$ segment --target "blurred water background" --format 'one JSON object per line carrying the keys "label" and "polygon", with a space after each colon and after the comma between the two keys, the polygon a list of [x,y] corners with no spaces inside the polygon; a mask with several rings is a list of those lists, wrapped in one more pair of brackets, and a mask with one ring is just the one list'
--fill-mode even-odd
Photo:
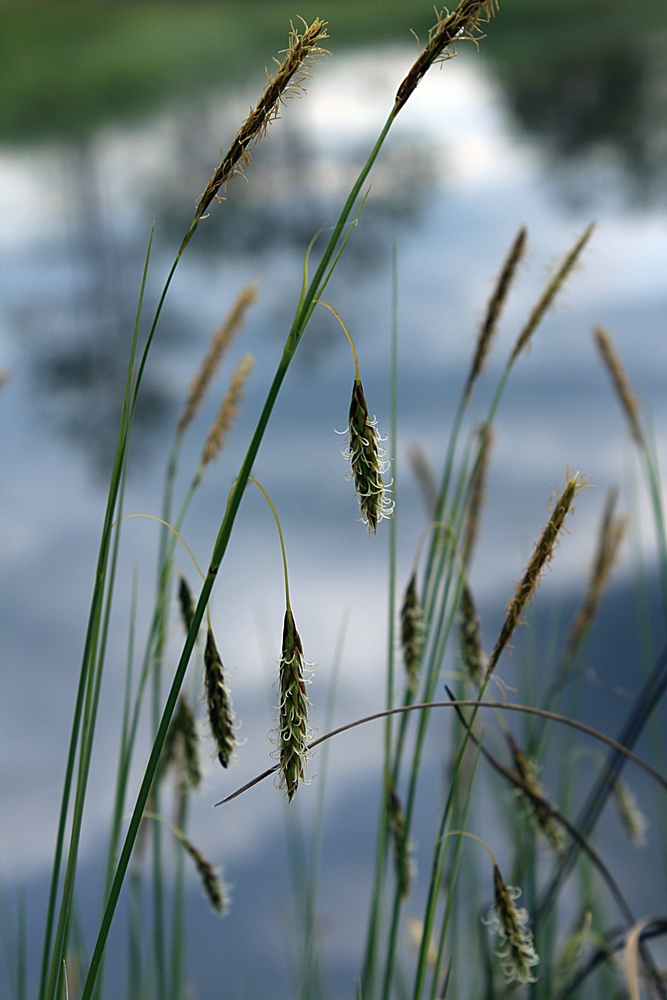
{"label": "blurred water background", "polygon": [[[184,393],[212,333],[244,283],[257,280],[260,296],[227,366],[250,350],[257,362],[236,432],[193,503],[183,534],[201,564],[206,563],[231,485],[280,354],[299,291],[303,251],[320,224],[331,225],[416,52],[410,26],[424,39],[431,15],[428,4],[330,1],[320,6],[194,2],[188,3],[20,3],[0,5],[0,358],[13,374],[0,396],[3,447],[0,483],[0,610],[2,646],[0,871],[8,904],[26,886],[33,971],[78,668],[142,261],[153,219],[157,223],[147,298],[153,304],[201,189],[262,85],[263,69],[285,44],[290,18],[317,14],[329,20],[331,57],[319,62],[305,98],[291,101],[253,157],[247,184],[236,178],[187,251],[163,315],[140,401],[125,510],[158,514],[165,459]],[[400,588],[427,518],[406,458],[417,441],[439,471],[448,429],[494,277],[520,224],[528,225],[531,249],[474,406],[482,416],[512,340],[556,259],[593,218],[598,226],[582,265],[515,371],[498,417],[484,525],[472,575],[488,645],[567,466],[587,472],[596,488],[585,493],[538,598],[531,636],[539,645],[558,613],[565,622],[585,582],[606,487],[616,483],[641,526],[641,540],[628,547],[592,640],[583,718],[614,735],[641,680],[635,579],[641,553],[652,580],[655,543],[625,427],[590,340],[594,322],[610,328],[655,432],[657,451],[665,463],[667,346],[667,15],[659,4],[506,0],[486,39],[428,76],[398,121],[372,177],[372,193],[327,294],[357,342],[367,400],[382,429],[388,429],[392,243],[398,239],[400,352],[397,499]],[[267,781],[222,811],[210,805],[267,765],[284,596],[275,526],[260,493],[247,491],[211,609],[245,739],[236,766],[223,774],[212,757],[192,819],[193,838],[233,885],[233,908],[224,922],[210,916],[194,881],[189,894],[189,978],[198,997],[292,996],[293,922],[281,799]],[[293,606],[308,659],[319,661],[310,693],[320,725],[340,622],[348,621],[335,717],[338,723],[384,706],[388,531],[365,535],[340,451],[354,373],[348,345],[330,314],[316,313],[284,387],[255,469],[281,515],[290,565]],[[341,737],[331,748],[320,906],[323,947],[335,997],[352,995],[367,907],[381,755],[381,731],[376,725]],[[157,525],[139,518],[126,524],[84,842],[81,909],[88,946],[98,905],[98,879],[113,788],[132,572],[137,567],[142,628],[151,606]],[[644,852],[630,853],[612,823],[600,840],[610,859],[623,859],[620,879],[645,912],[665,911],[656,835]],[[226,380],[224,372],[185,446],[179,489],[187,486]],[[450,722],[435,718],[423,786],[441,792],[442,739]],[[635,788],[656,830],[653,790],[638,779]],[[109,997],[124,995],[121,957],[111,966]],[[297,796],[307,825],[315,784]],[[110,947],[123,957],[123,913]],[[664,641],[649,585],[656,648]],[[515,666],[508,660],[500,674],[511,684]],[[174,664],[180,636],[175,628],[169,663]],[[407,909],[419,914],[420,889]],[[182,551],[177,561],[196,583]]]}

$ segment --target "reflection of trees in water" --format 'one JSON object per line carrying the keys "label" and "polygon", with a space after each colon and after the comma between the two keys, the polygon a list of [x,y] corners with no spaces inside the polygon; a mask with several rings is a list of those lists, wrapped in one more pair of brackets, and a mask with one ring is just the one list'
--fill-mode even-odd
{"label": "reflection of trees in water", "polygon": [[[49,299],[26,304],[15,317],[32,355],[39,406],[57,430],[83,449],[95,471],[106,476],[114,451],[145,245],[143,226],[138,237],[114,222],[113,215],[106,211],[93,146],[86,145],[70,152],[68,172],[68,234],[46,265],[65,276]],[[189,259],[251,258],[293,248],[301,254],[323,220],[331,223],[354,177],[356,164],[341,166],[329,159],[318,158],[298,131],[283,129],[279,141],[264,141],[249,171],[249,183],[236,179],[223,206],[215,206],[188,250]],[[364,212],[364,222],[354,234],[341,263],[347,281],[362,279],[385,261],[396,227],[415,220],[430,188],[433,172],[420,149],[393,145],[373,176],[373,195]],[[148,184],[147,212],[157,218],[156,239],[161,249],[177,246],[192,216],[193,192],[206,174],[212,145],[204,128],[193,129],[190,114],[179,117],[181,158],[176,156],[166,183]],[[172,306],[166,307],[139,398],[134,435],[135,450],[147,455],[159,432],[174,418],[175,401],[169,386],[160,380],[160,359],[178,342],[200,322],[189,314],[180,321]],[[276,302],[270,325],[283,332],[286,303]],[[152,313],[150,300],[146,302],[145,317]],[[327,338],[317,338],[324,351]],[[318,362],[311,349],[309,363]]]}
{"label": "reflection of trees in water", "polygon": [[633,199],[646,200],[665,197],[667,185],[667,39],[658,37],[650,43],[637,39],[597,41],[593,35],[587,44],[547,51],[539,62],[531,62],[529,72],[500,63],[500,71],[512,105],[522,126],[543,140],[559,158],[562,167],[596,161],[621,169],[628,193]]}

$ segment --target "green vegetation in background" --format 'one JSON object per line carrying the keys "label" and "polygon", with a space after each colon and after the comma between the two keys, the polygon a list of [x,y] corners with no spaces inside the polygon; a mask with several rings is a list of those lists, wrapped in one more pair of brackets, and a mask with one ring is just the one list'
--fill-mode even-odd
{"label": "green vegetation in background", "polygon": [[[67,0],[61,3],[7,3],[0,5],[0,141],[22,142],[46,138],[79,138],[106,122],[135,118],[171,99],[185,100],[211,85],[224,84],[258,73],[286,45],[286,28],[291,18],[319,16],[330,21],[330,49],[334,53],[352,45],[392,41],[411,43],[410,27],[424,40],[433,15],[428,7],[410,0],[271,0],[243,4],[235,0],[172,0],[168,2],[94,3],[90,0]],[[502,13],[483,49],[497,63],[510,87],[531,81],[532,86],[553,76],[553,65],[583,53],[647,44],[667,25],[667,6],[660,0],[502,0]]]}

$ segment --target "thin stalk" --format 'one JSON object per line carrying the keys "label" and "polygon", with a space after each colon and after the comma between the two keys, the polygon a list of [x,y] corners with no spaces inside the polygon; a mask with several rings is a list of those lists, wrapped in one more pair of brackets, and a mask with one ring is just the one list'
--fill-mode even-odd
{"label": "thin stalk", "polygon": [[[336,261],[329,267],[345,226],[362,186],[378,155],[399,108],[395,105],[349,195],[312,281],[302,298],[286,342],[285,347],[246,455],[231,493],[215,544],[209,568],[166,702],[127,832],[92,956],[81,999],[90,1000],[122,886],[169,725],[215,580],[227,548],[238,509],[277,397],[292,359],[319,297],[331,276]],[[145,356],[139,369],[142,374]],[[160,308],[164,298],[165,290],[160,301]],[[148,342],[154,333],[154,324]],[[174,265],[168,279],[173,276]]]}

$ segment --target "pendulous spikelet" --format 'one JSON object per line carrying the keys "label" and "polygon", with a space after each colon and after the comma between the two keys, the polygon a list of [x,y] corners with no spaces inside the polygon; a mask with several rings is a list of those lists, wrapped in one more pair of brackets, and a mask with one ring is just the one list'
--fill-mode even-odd
{"label": "pendulous spikelet", "polygon": [[424,636],[424,630],[421,606],[417,592],[416,573],[413,572],[406,590],[401,611],[401,643],[404,663],[410,690],[414,691],[418,683],[421,659],[421,653]]}
{"label": "pendulous spikelet", "polygon": [[232,759],[237,741],[234,732],[234,718],[231,699],[226,682],[222,663],[210,626],[207,632],[207,637],[204,655],[204,671],[210,729],[217,746],[218,756],[221,765],[226,769]]}
{"label": "pendulous spikelet", "polygon": [[612,790],[620,822],[625,833],[630,841],[636,846],[644,846],[646,839],[647,822],[638,805],[634,795],[625,781],[621,778],[617,778],[613,785]]}
{"label": "pendulous spikelet", "polygon": [[511,361],[516,358],[528,344],[533,334],[554,302],[565,281],[578,262],[582,252],[592,235],[596,226],[591,223],[576,241],[572,248],[564,258],[546,287],[542,295],[534,307],[526,323],[518,337],[511,354]]}
{"label": "pendulous spikelet", "polygon": [[588,941],[592,922],[592,914],[590,910],[584,910],[574,926],[564,944],[558,963],[558,973],[564,974],[571,970],[580,957]]}
{"label": "pendulous spikelet", "polygon": [[640,404],[632,389],[629,379],[609,333],[603,327],[596,327],[593,333],[604,363],[610,375],[620,403],[629,425],[632,437],[639,446],[645,447],[645,438],[639,419]]}
{"label": "pendulous spikelet", "polygon": [[530,971],[540,961],[534,949],[532,931],[527,927],[528,913],[524,908],[516,909],[515,900],[521,895],[521,890],[505,884],[497,864],[494,864],[494,913],[489,922],[493,932],[498,934],[502,943],[496,954],[501,960],[501,966],[507,982],[530,983],[537,981]]}
{"label": "pendulous spikelet", "polygon": [[458,7],[450,13],[446,9],[442,14],[436,10],[437,22],[429,32],[428,42],[413,65],[397,91],[395,102],[394,113],[398,113],[407,101],[431,66],[454,56],[455,52],[454,45],[457,40],[467,39],[476,42],[483,35],[479,29],[479,23],[490,19],[497,7],[496,0],[462,0]]}
{"label": "pendulous spikelet", "polygon": [[195,718],[183,694],[181,694],[165,740],[160,763],[159,775],[160,780],[172,766],[177,768],[182,781],[186,781],[194,790],[200,786],[202,777],[199,755],[199,740]]}
{"label": "pendulous spikelet", "polygon": [[378,522],[392,515],[394,506],[388,495],[388,488],[383,481],[382,476],[388,470],[389,464],[384,457],[384,449],[379,446],[379,442],[385,440],[378,435],[375,419],[370,418],[360,379],[355,379],[349,415],[347,446],[343,453],[345,459],[351,462],[351,472],[349,478],[354,478],[356,495],[358,496],[362,523],[366,524],[369,535],[376,532]]}
{"label": "pendulous spikelet", "polygon": [[477,430],[477,437],[481,447],[472,484],[466,517],[466,523],[464,533],[463,550],[466,561],[469,565],[473,554],[479,533],[482,507],[484,503],[488,473],[490,453],[493,442],[492,430],[486,423],[479,423]]}
{"label": "pendulous spikelet", "polygon": [[184,576],[180,575],[178,596],[181,617],[185,633],[189,632],[194,616],[195,604],[192,592]]}
{"label": "pendulous spikelet", "polygon": [[392,840],[393,849],[396,865],[396,875],[401,899],[405,899],[409,896],[413,882],[417,873],[413,843],[406,830],[406,817],[398,795],[392,783],[389,794],[388,809],[388,825]]}
{"label": "pendulous spikelet", "polygon": [[418,484],[429,520],[436,516],[439,492],[439,487],[434,470],[427,453],[419,442],[413,442],[409,447],[407,457],[413,474]]}
{"label": "pendulous spikelet", "polygon": [[485,359],[491,347],[500,317],[518,266],[524,255],[527,243],[527,229],[523,226],[517,235],[505,261],[493,293],[489,301],[484,322],[479,332],[470,370],[464,391],[464,396],[469,396],[475,382],[483,372]]}
{"label": "pendulous spikelet", "polygon": [[205,894],[213,910],[222,916],[226,913],[229,904],[227,888],[215,867],[208,861],[188,839],[180,834],[179,838],[184,848],[193,861],[201,878]]}
{"label": "pendulous spikelet", "polygon": [[[519,796],[527,814],[555,852],[560,856],[563,852],[564,846],[561,828],[555,821],[552,814],[548,808],[518,789]],[[537,777],[538,769],[535,759],[522,751],[510,733],[507,736],[518,775],[531,792],[539,799],[546,799],[544,791]]]}
{"label": "pendulous spikelet", "polygon": [[549,565],[559,536],[564,527],[566,517],[572,506],[575,497],[588,483],[577,473],[568,480],[562,494],[557,500],[550,519],[535,546],[534,553],[514,594],[506,609],[506,618],[488,663],[486,677],[492,674],[503,651],[520,622],[522,613],[538,586],[541,574],[545,567]]}
{"label": "pendulous spikelet", "polygon": [[203,451],[201,461],[202,465],[207,465],[217,457],[224,446],[228,435],[231,431],[239,414],[239,406],[244,397],[245,386],[254,366],[254,357],[248,353],[240,362],[232,374],[228,388],[223,399],[216,419],[210,429]]}
{"label": "pendulous spikelet", "polygon": [[276,734],[277,754],[279,761],[279,789],[286,790],[289,802],[294,797],[299,783],[304,781],[307,758],[307,744],[311,734],[307,715],[310,702],[306,694],[305,664],[302,643],[296,628],[289,604],[285,613],[281,657],[279,667],[279,684],[280,696],[278,730]]}
{"label": "pendulous spikelet", "polygon": [[266,134],[269,124],[279,116],[280,108],[287,98],[304,91],[304,86],[316,57],[325,53],[320,44],[326,37],[326,24],[318,18],[309,27],[304,20],[304,31],[300,34],[292,24],[289,39],[289,43],[282,61],[273,75],[269,77],[262,96],[236,134],[227,153],[221,156],[221,162],[211,177],[198,202],[192,226],[183,241],[180,252],[184,249],[198,223],[213,200],[219,197],[219,192],[236,174],[243,173],[243,167],[249,165],[251,158],[251,148]]}
{"label": "pendulous spikelet", "polygon": [[463,587],[459,613],[459,625],[461,660],[467,677],[477,688],[481,685],[486,666],[486,659],[483,650],[479,616],[478,616],[470,587],[466,580]]}
{"label": "pendulous spikelet", "polygon": [[248,308],[253,304],[257,296],[257,288],[255,284],[249,284],[242,289],[227,316],[213,336],[209,349],[203,359],[199,369],[190,385],[185,405],[177,426],[178,432],[184,432],[196,415],[202,404],[207,390],[217,371],[224,355],[230,346],[236,334],[242,330]]}

